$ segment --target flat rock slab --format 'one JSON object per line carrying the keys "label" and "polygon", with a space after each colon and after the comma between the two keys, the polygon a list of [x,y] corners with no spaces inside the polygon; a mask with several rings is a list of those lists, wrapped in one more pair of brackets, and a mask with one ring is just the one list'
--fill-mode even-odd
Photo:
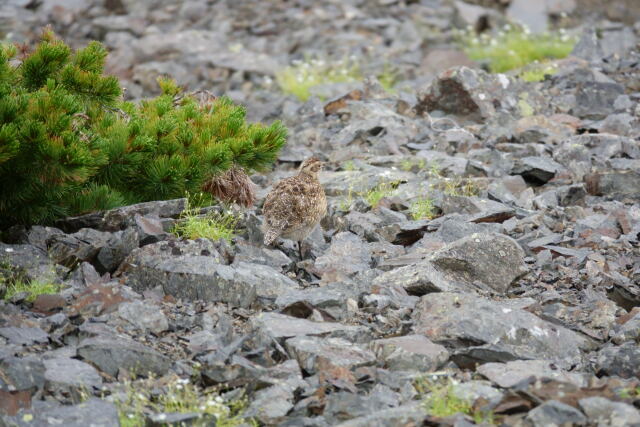
{"label": "flat rock slab", "polygon": [[46,370],[44,374],[47,388],[55,390],[61,388],[65,389],[70,388],[100,388],[102,385],[102,378],[96,369],[92,366],[79,360],[62,357],[51,358],[43,361]]}
{"label": "flat rock slab", "polygon": [[411,403],[394,408],[380,410],[365,416],[358,417],[338,424],[337,427],[371,427],[369,426],[384,427],[409,426],[413,425],[417,426],[422,424],[427,415],[421,403]]}
{"label": "flat rock slab", "polygon": [[426,336],[433,341],[453,349],[453,360],[465,367],[476,363],[495,362],[505,362],[517,359],[544,359],[552,361],[561,367],[575,364],[581,360],[581,350],[591,347],[589,341],[581,336],[565,328],[545,321],[527,311],[510,306],[504,302],[498,302],[471,294],[463,294],[444,292],[424,295],[414,310],[415,332]]}
{"label": "flat rock slab", "polygon": [[310,374],[316,373],[327,366],[341,367],[350,369],[375,364],[376,360],[374,353],[368,350],[346,340],[339,338],[322,338],[310,336],[299,336],[287,340],[285,346],[288,352],[298,361],[300,368]]}
{"label": "flat rock slab", "polygon": [[516,215],[515,209],[507,205],[494,201],[477,197],[455,196],[445,194],[440,204],[441,209],[445,215],[458,214],[462,214],[467,221],[475,223],[501,223]]}
{"label": "flat rock slab", "polygon": [[141,216],[154,216],[160,218],[175,218],[185,209],[186,203],[186,198],[169,200],[144,202],[142,203],[116,208],[105,212],[97,212],[75,217],[64,218],[56,222],[56,225],[67,232],[74,232],[84,227],[92,228],[104,231],[115,231],[122,230],[128,227],[136,225],[136,217]]}
{"label": "flat rock slab", "polygon": [[602,397],[590,397],[579,400],[579,406],[593,424],[600,426],[632,426],[640,424],[640,412],[633,406],[629,404],[621,402],[615,402]]}
{"label": "flat rock slab", "polygon": [[385,368],[392,370],[417,370],[423,372],[433,371],[438,369],[446,363],[449,357],[449,353],[444,346],[433,343],[429,339],[422,335],[409,335],[405,336],[376,340],[371,343],[371,348],[376,354],[379,361],[383,363]]}
{"label": "flat rock slab", "polygon": [[322,310],[330,315],[335,319],[340,320],[346,319],[349,315],[347,303],[348,299],[357,301],[360,296],[369,291],[369,286],[359,286],[353,283],[336,282],[326,286],[295,290],[291,290],[278,296],[275,302],[276,306],[281,310],[307,304],[314,308]]}
{"label": "flat rock slab", "polygon": [[169,329],[168,321],[161,308],[151,303],[140,301],[126,302],[119,305],[118,310],[118,317],[128,322],[136,328],[144,332],[149,331],[156,335]]}
{"label": "flat rock slab", "polygon": [[[52,281],[57,278],[55,265],[48,255],[46,251],[35,246],[26,244],[12,245],[5,244],[0,242],[0,265],[5,265],[10,266],[11,270],[16,271],[23,275],[29,280]],[[0,271],[4,270],[3,266]]]}
{"label": "flat rock slab", "polygon": [[212,242],[202,239],[197,241],[168,243],[160,242],[135,250],[124,262],[120,272],[126,275],[128,284],[137,291],[143,291],[161,284],[166,294],[187,300],[201,300],[226,303],[245,308],[255,303],[263,304],[274,301],[277,296],[287,290],[300,288],[295,282],[270,266],[257,264],[241,263],[235,266],[224,265],[225,262]]}
{"label": "flat rock slab", "polygon": [[334,236],[329,250],[323,255],[317,258],[312,271],[324,279],[338,280],[351,277],[360,272],[370,270],[372,261],[371,251],[366,243],[358,236],[350,232],[341,232]]}
{"label": "flat rock slab", "polygon": [[353,341],[360,341],[367,340],[370,334],[368,329],[360,326],[353,326],[330,322],[316,322],[276,313],[269,312],[265,312],[253,317],[250,321],[252,328],[269,337],[276,339],[283,339],[301,336],[318,336],[341,337]]}
{"label": "flat rock slab", "polygon": [[0,424],[7,425],[22,427],[32,427],[36,426],[41,427],[53,426],[76,427],[119,426],[119,421],[118,412],[116,406],[112,403],[96,398],[92,398],[76,405],[61,405],[57,403],[44,401],[35,401],[30,409],[23,410],[13,417],[0,417]]}
{"label": "flat rock slab", "polygon": [[151,348],[132,340],[121,338],[99,336],[99,337],[85,339],[80,345],[77,350],[78,355],[112,377],[116,377],[120,368],[140,374],[144,374],[151,372],[157,375],[164,375],[169,369],[171,365],[171,360],[157,351]]}
{"label": "flat rock slab", "polygon": [[494,383],[503,388],[509,388],[514,386],[524,380],[533,376],[537,379],[549,378],[562,382],[574,384],[578,387],[582,387],[586,386],[589,375],[580,373],[568,372],[554,366],[552,362],[541,360],[518,360],[504,363],[486,363],[477,367],[476,371]]}
{"label": "flat rock slab", "polygon": [[534,427],[545,427],[555,425],[583,425],[588,421],[584,414],[577,409],[571,406],[556,400],[549,400],[530,411],[527,415],[527,420],[531,422]]}
{"label": "flat rock slab", "polygon": [[0,335],[8,340],[12,344],[29,346],[35,344],[43,344],[48,342],[48,334],[40,328],[34,327],[4,327],[0,329]]}
{"label": "flat rock slab", "polygon": [[505,293],[512,283],[528,271],[524,261],[524,251],[516,241],[505,235],[494,233],[479,234],[475,233],[450,243],[434,253],[423,261],[383,273],[373,281],[374,285],[385,286],[395,284],[403,286],[410,294],[423,295],[432,292],[458,291],[462,292],[477,291],[489,291]]}
{"label": "flat rock slab", "polygon": [[633,342],[627,342],[620,346],[608,346],[599,351],[597,356],[596,365],[597,369],[602,373],[611,376],[615,375],[624,378],[629,378],[636,377],[640,379],[640,346]]}
{"label": "flat rock slab", "polygon": [[0,389],[10,391],[15,391],[32,389],[34,391],[43,387],[45,382],[45,367],[40,357],[28,356],[20,358],[11,356],[0,358]]}

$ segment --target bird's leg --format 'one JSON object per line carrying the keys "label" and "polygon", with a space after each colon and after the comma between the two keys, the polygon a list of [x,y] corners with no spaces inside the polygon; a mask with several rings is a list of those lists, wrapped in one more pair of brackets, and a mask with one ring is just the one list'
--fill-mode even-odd
{"label": "bird's leg", "polygon": [[303,241],[298,241],[298,245],[300,260],[301,262],[303,259],[302,242]]}

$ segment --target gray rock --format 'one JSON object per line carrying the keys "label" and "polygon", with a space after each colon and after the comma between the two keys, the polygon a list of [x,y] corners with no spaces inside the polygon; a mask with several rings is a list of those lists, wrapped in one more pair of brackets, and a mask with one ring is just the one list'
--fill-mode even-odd
{"label": "gray rock", "polygon": [[130,254],[133,250],[137,248],[139,239],[138,235],[134,228],[128,228],[122,231],[113,233],[104,246],[99,249],[95,259],[95,266],[97,271],[103,274],[107,272],[111,273],[115,271],[126,256]]}
{"label": "gray rock", "polygon": [[640,347],[634,342],[627,342],[619,346],[607,346],[600,350],[597,355],[596,365],[599,372],[610,376],[614,375],[626,378],[636,377],[640,379]]}
{"label": "gray rock", "polygon": [[118,316],[143,332],[149,331],[157,335],[169,329],[168,321],[161,308],[151,303],[140,301],[134,301],[132,302],[124,302],[118,306]]}
{"label": "gray rock", "polygon": [[447,245],[422,261],[386,272],[374,279],[373,285],[388,286],[392,284],[403,286],[410,294],[423,295],[430,292],[479,290],[504,293],[514,281],[528,271],[524,263],[524,250],[513,240],[503,234],[472,234]]}
{"label": "gray rock", "polygon": [[452,348],[452,359],[461,366],[467,366],[474,363],[509,361],[515,359],[547,359],[562,367],[581,362],[581,349],[589,348],[589,342],[581,336],[563,327],[549,323],[526,311],[503,302],[497,302],[471,294],[460,294],[445,292],[426,295],[422,297],[413,314],[415,321],[414,330],[435,342]]}
{"label": "gray rock", "polygon": [[496,233],[500,232],[501,227],[499,224],[487,223],[476,223],[464,220],[462,216],[455,214],[451,214],[443,218],[440,226],[436,232],[430,234],[446,243],[451,243],[464,237],[474,234]]}
{"label": "gray rock", "polygon": [[164,241],[135,250],[122,264],[120,272],[126,274],[129,285],[137,291],[142,291],[161,284],[165,293],[183,299],[192,300],[220,301],[247,308],[256,302],[263,303],[275,300],[276,296],[285,291],[298,288],[297,284],[269,266],[241,262],[234,268],[223,264],[224,260],[218,253],[216,247],[208,240],[201,239],[196,241],[178,242],[172,246]]}
{"label": "gray rock", "polygon": [[52,391],[74,391],[89,390],[93,388],[99,389],[102,385],[102,378],[96,369],[92,366],[79,360],[63,357],[57,357],[43,360],[45,368],[44,377],[46,382],[45,387]]}
{"label": "gray rock", "polygon": [[0,358],[0,390],[11,391],[31,390],[32,392],[40,389],[44,386],[45,380],[45,367],[41,358],[33,356],[27,356],[20,358],[12,356],[9,356]]}
{"label": "gray rock", "polygon": [[422,335],[408,335],[406,336],[376,340],[371,343],[371,348],[380,362],[383,363],[385,368],[392,370],[417,370],[423,372],[427,372],[437,370],[446,363],[449,357],[448,351],[442,346],[434,343]]}
{"label": "gray rock", "polygon": [[598,35],[595,28],[587,28],[583,33],[571,52],[571,55],[591,62],[600,62],[604,57],[604,53],[601,45],[598,39]]}
{"label": "gray rock", "polygon": [[371,253],[366,242],[363,242],[360,237],[350,232],[343,232],[337,234],[333,237],[331,245],[327,253],[316,259],[313,268],[314,272],[324,279],[330,278],[330,280],[335,281],[350,278],[359,273],[369,270],[372,262]]}
{"label": "gray rock", "polygon": [[473,234],[453,242],[435,253],[429,260],[436,269],[452,281],[470,284],[474,282],[480,282],[497,292],[505,292],[516,279],[529,272],[524,263],[524,252],[517,242],[504,234]]}
{"label": "gray rock", "polygon": [[56,263],[64,265],[70,268],[83,262],[93,263],[96,256],[101,249],[107,245],[109,240],[113,235],[108,232],[103,232],[89,228],[84,228],[73,234],[67,235],[56,235],[52,237],[48,243],[49,247],[48,251],[51,257]]}
{"label": "gray rock", "polygon": [[4,327],[0,329],[0,335],[8,340],[12,344],[28,346],[38,343],[48,343],[49,337],[47,333],[41,329],[36,327]]}
{"label": "gray rock", "polygon": [[75,405],[61,405],[56,402],[44,401],[34,401],[31,409],[23,409],[15,417],[4,417],[5,422],[12,426],[26,427],[33,426],[39,426],[46,427],[50,426],[81,427],[115,426],[119,425],[118,410],[114,404],[97,398],[90,398],[89,400]]}
{"label": "gray rock", "polygon": [[163,223],[159,217],[151,215],[144,216],[136,215],[134,219],[135,223],[135,228],[139,237],[139,242],[140,246],[146,245],[167,239],[170,235],[170,233],[166,232],[164,228]]}
{"label": "gray rock", "polygon": [[638,341],[640,338],[640,310],[636,312],[634,316],[621,325],[615,325],[613,329],[609,333],[612,342],[619,345],[627,341]]}
{"label": "gray rock", "polygon": [[281,271],[290,267],[293,265],[293,261],[281,251],[276,249],[271,249],[264,247],[261,243],[255,245],[240,239],[235,245],[235,254],[232,265],[235,266],[241,262],[266,265]]}
{"label": "gray rock", "polygon": [[456,115],[464,116],[473,120],[480,121],[493,116],[505,98],[504,94],[511,82],[504,74],[499,77],[485,72],[464,67],[456,67],[443,72],[424,90],[418,94],[418,102],[415,107],[416,111],[420,114],[437,110]]}
{"label": "gray rock", "polygon": [[310,336],[299,336],[286,340],[285,347],[291,356],[297,360],[300,368],[310,374],[313,374],[328,366],[342,367],[350,369],[375,364],[376,358],[374,354],[370,351],[346,340],[341,338],[322,338]]}
{"label": "gray rock", "polygon": [[504,363],[486,363],[477,367],[477,372],[490,380],[502,388],[509,388],[514,386],[524,380],[531,377],[538,379],[548,378],[561,382],[573,384],[578,387],[587,387],[588,375],[575,372],[567,372],[557,367],[548,361],[542,360],[517,360]]}
{"label": "gray rock", "polygon": [[82,341],[77,350],[78,356],[91,363],[103,372],[113,377],[116,377],[119,369],[124,369],[130,372],[134,372],[140,375],[145,375],[150,372],[159,375],[164,375],[168,370],[171,364],[171,360],[157,351],[151,348],[130,339],[101,336],[93,338],[89,338]]}
{"label": "gray rock", "polygon": [[358,301],[359,297],[370,290],[370,286],[362,286],[352,282],[336,282],[320,287],[313,287],[305,289],[295,290],[288,291],[278,296],[275,303],[279,310],[284,311],[292,310],[299,306],[308,305],[314,308],[319,309],[327,313],[337,320],[345,320],[350,316],[348,300]]}
{"label": "gray rock", "polygon": [[576,104],[571,113],[580,118],[597,120],[606,118],[610,114],[614,113],[614,109],[613,104],[618,96],[624,94],[624,87],[616,83],[597,82],[586,82],[582,84],[576,95]]}
{"label": "gray rock", "polygon": [[514,216],[516,211],[513,208],[498,202],[477,197],[472,197],[445,195],[440,203],[440,208],[445,215],[452,214],[462,214],[467,221],[479,223],[502,222]]}
{"label": "gray rock", "polygon": [[420,402],[413,402],[398,407],[380,410],[337,424],[336,427],[370,427],[368,426],[385,427],[405,426],[414,425],[421,425],[427,416]]}
{"label": "gray rock", "polygon": [[491,385],[488,381],[474,380],[472,381],[462,382],[452,385],[451,394],[459,399],[469,402],[474,402],[480,398],[488,402],[488,405],[492,407],[498,404],[502,400],[504,393]]}
{"label": "gray rock", "polygon": [[590,422],[602,426],[618,427],[629,426],[640,424],[640,412],[631,405],[621,402],[614,402],[602,397],[587,397],[579,400],[579,404],[582,410],[587,416]]}
{"label": "gray rock", "polygon": [[243,414],[248,417],[256,417],[259,421],[268,425],[274,425],[284,420],[286,416],[294,406],[295,397],[292,388],[286,384],[282,384],[264,388],[258,391],[253,395],[249,406]]}
{"label": "gray rock", "polygon": [[586,423],[587,419],[582,412],[575,408],[564,403],[554,400],[549,400],[529,412],[526,418],[531,422],[534,427],[541,427],[567,425],[582,425]]}
{"label": "gray rock", "polygon": [[[29,245],[8,245],[0,242],[0,272],[11,273],[10,276],[16,275],[21,276],[28,280],[33,280],[47,282],[56,281],[57,277],[55,267],[47,252],[35,246]],[[8,267],[11,271],[5,271]]]}
{"label": "gray rock", "polygon": [[546,183],[554,177],[558,171],[562,170],[562,165],[547,157],[524,157],[526,158],[519,159],[511,170],[511,175],[521,175],[526,181],[537,185],[541,185]]}
{"label": "gray rock", "polygon": [[627,198],[632,199],[636,199],[640,198],[640,174],[636,171],[614,171],[612,172],[605,172],[592,174],[585,177],[587,192],[592,195],[603,196],[616,200],[623,200]]}
{"label": "gray rock", "polygon": [[74,232],[83,228],[93,228],[102,231],[119,231],[131,226],[136,226],[136,216],[156,216],[160,218],[176,218],[185,208],[186,199],[182,198],[180,199],[145,202],[127,206],[120,207],[109,211],[93,213],[75,217],[71,217],[60,220],[56,222],[56,226],[69,233]]}
{"label": "gray rock", "polygon": [[240,262],[236,267],[233,282],[234,286],[243,289],[255,288],[258,303],[262,305],[273,303],[278,296],[289,291],[296,290],[300,288],[296,282],[276,270],[272,267],[265,265]]}
{"label": "gray rock", "polygon": [[259,331],[260,333],[273,339],[283,339],[301,336],[324,336],[345,338],[352,341],[361,342],[366,340],[370,337],[368,329],[363,327],[358,326],[344,325],[339,323],[325,322],[316,322],[276,313],[268,312],[263,312],[251,318],[250,323],[253,329]]}

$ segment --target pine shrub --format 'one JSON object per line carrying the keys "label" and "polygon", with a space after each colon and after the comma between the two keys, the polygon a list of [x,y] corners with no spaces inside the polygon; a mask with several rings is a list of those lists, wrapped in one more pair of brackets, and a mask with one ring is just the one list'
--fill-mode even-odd
{"label": "pine shrub", "polygon": [[[80,214],[138,202],[182,197],[186,192],[195,193],[207,188],[216,188],[215,197],[233,202],[236,194],[253,194],[236,190],[228,181],[228,170],[235,170],[233,176],[247,177],[244,173],[265,170],[274,162],[286,139],[286,130],[278,121],[269,126],[245,123],[245,110],[225,97],[206,96],[203,100],[185,92],[170,79],[159,79],[162,95],[136,104],[122,101],[118,78],[102,75],[107,51],[96,41],[74,52],[48,29],[32,52],[19,54],[15,45],[0,45],[0,229],[15,224],[48,223],[63,216]],[[249,179],[240,179],[238,185],[250,185]],[[227,186],[214,185],[217,179],[223,179]],[[242,200],[247,206],[252,201]]]}

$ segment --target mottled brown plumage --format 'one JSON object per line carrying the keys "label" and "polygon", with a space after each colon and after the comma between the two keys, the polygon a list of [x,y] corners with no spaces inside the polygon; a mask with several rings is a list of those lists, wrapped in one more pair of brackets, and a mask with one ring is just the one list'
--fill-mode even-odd
{"label": "mottled brown plumage", "polygon": [[311,157],[303,162],[297,175],[282,180],[276,184],[265,200],[263,207],[264,220],[263,227],[265,245],[270,245],[279,237],[298,241],[299,245],[314,229],[326,213],[327,205],[325,193],[318,180],[318,173],[323,166],[322,162],[315,157]]}

